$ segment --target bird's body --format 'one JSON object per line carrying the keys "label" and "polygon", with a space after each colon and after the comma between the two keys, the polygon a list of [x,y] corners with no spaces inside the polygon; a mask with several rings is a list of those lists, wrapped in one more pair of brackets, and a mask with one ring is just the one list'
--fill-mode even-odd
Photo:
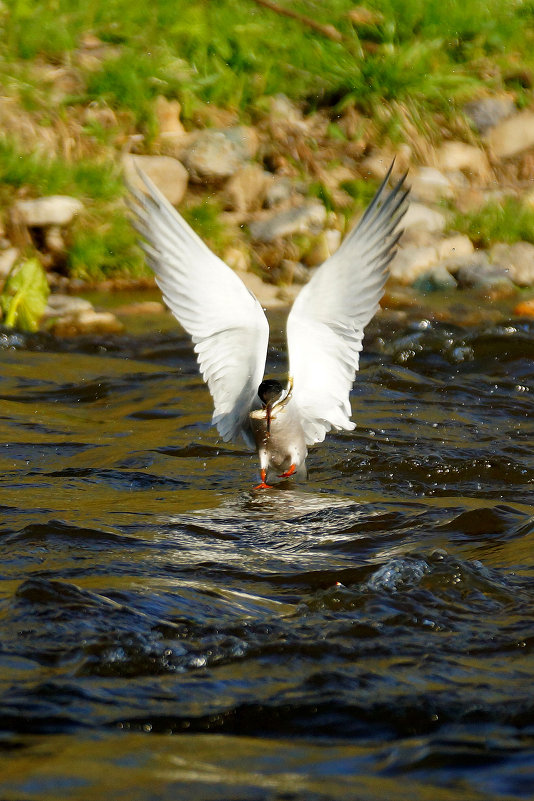
{"label": "bird's body", "polygon": [[301,423],[298,407],[294,403],[289,389],[288,394],[271,407],[267,404],[252,410],[249,415],[250,424],[260,462],[260,467],[262,478],[262,484],[272,480],[276,477],[287,477],[294,475],[299,478],[305,478],[307,473],[305,461],[308,453],[305,436]]}
{"label": "bird's body", "polygon": [[213,421],[225,441],[241,435],[248,446],[256,448],[260,459],[261,488],[274,477],[305,476],[308,446],[323,441],[328,430],[353,430],[349,394],[358,368],[364,328],[376,312],[399,236],[398,225],[407,207],[407,190],[403,190],[403,177],[389,193],[386,188],[392,167],[355,229],[348,235],[340,247],[317,271],[297,296],[287,320],[290,381],[263,380],[269,333],[266,317],[256,298],[249,292],[235,273],[210,251],[146,176],[141,175],[150,195],[146,196],[133,190],[136,226],[145,241],[141,242],[167,305],[193,339],[200,369],[214,399]]}

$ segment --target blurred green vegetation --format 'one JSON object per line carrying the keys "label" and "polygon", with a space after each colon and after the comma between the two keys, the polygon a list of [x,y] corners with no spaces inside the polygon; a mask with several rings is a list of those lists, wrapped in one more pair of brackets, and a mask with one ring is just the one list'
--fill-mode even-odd
{"label": "blurred green vegetation", "polygon": [[143,257],[136,245],[137,236],[130,223],[124,206],[120,201],[124,191],[124,182],[117,163],[110,159],[94,159],[70,160],[63,158],[45,158],[39,151],[25,152],[18,147],[11,137],[0,137],[0,200],[7,202],[9,189],[30,189],[35,196],[66,194],[79,198],[84,202],[85,210],[74,222],[69,233],[67,268],[72,277],[90,280],[95,280],[120,274],[127,274],[133,277],[147,274]]}
{"label": "blurred green vegetation", "polygon": [[[38,126],[64,124],[90,106],[110,108],[117,116],[117,126],[105,127],[95,119],[84,118],[80,130],[94,148],[87,156],[46,158],[39,149],[27,151],[17,140],[17,132],[0,132],[0,197],[7,201],[9,193],[26,187],[31,195],[64,192],[82,198],[88,211],[73,227],[67,267],[75,275],[90,277],[126,272],[136,275],[144,268],[120,202],[123,191],[117,156],[124,143],[120,136],[140,135],[147,151],[158,132],[154,99],[159,95],[180,101],[184,123],[192,127],[198,111],[207,104],[231,110],[245,123],[265,109],[265,98],[280,92],[301,103],[307,111],[328,107],[332,120],[328,135],[338,140],[344,136],[334,119],[349,104],[374,119],[377,132],[395,142],[402,136],[401,115],[406,112],[413,122],[435,120],[435,130],[455,117],[462,103],[483,90],[512,92],[519,107],[532,98],[528,75],[534,73],[534,0],[369,0],[367,21],[357,18],[354,1],[277,0],[280,5],[338,30],[339,42],[312,30],[302,21],[281,16],[249,0],[156,0],[148,5],[122,0],[5,0],[0,7],[0,78],[5,96],[36,117]],[[70,91],[54,94],[54,81],[43,80],[42,66],[75,71],[77,78]],[[365,199],[366,189],[350,181],[345,188],[358,205]],[[213,208],[196,211],[199,227],[213,226]],[[310,189],[330,208],[335,204],[327,189],[318,183]],[[94,38],[90,46],[83,40],[89,33]]]}
{"label": "blurred green vegetation", "polygon": [[37,331],[46,307],[49,293],[49,288],[45,272],[37,259],[30,259],[11,271],[0,294],[0,307],[3,324],[7,327],[15,327],[23,331]]}
{"label": "blurred green vegetation", "polygon": [[220,216],[222,209],[220,204],[216,199],[206,198],[200,203],[182,209],[183,216],[186,220],[198,234],[211,248],[217,252],[221,252],[230,242],[230,237],[227,229],[222,222]]}
{"label": "blurred green vegetation", "polygon": [[467,234],[476,247],[486,248],[497,242],[505,242],[512,243],[520,240],[534,243],[534,208],[524,204],[519,198],[509,197],[499,201],[490,201],[474,212],[455,215],[452,228],[461,233]]}
{"label": "blurred green vegetation", "polygon": [[87,197],[105,202],[114,199],[122,190],[123,181],[119,170],[113,161],[100,161],[95,159],[69,160],[60,157],[46,158],[38,151],[28,152],[19,147],[12,137],[4,135],[0,140],[0,183],[15,188],[26,186],[32,187],[36,193],[43,195],[56,194],[68,194],[82,198]]}
{"label": "blurred green vegetation", "polygon": [[139,126],[153,125],[150,100],[157,94],[180,98],[187,110],[197,100],[248,111],[260,96],[281,92],[314,106],[353,101],[368,114],[385,100],[410,100],[418,105],[447,112],[452,101],[468,94],[480,81],[495,87],[516,81],[519,68],[533,67],[533,36],[534,2],[527,0],[371,0],[365,7],[376,14],[371,25],[353,24],[349,13],[354,7],[352,0],[329,0],[328,4],[297,0],[289,4],[292,10],[314,18],[318,23],[334,25],[343,38],[338,42],[311,31],[299,21],[282,17],[250,0],[159,0],[147,5],[120,0],[52,0],[7,0],[0,22],[4,54],[4,68],[10,61],[43,58],[61,64],[80,44],[81,37],[88,31],[119,50],[87,77],[86,100],[105,99],[111,106],[132,111]]}

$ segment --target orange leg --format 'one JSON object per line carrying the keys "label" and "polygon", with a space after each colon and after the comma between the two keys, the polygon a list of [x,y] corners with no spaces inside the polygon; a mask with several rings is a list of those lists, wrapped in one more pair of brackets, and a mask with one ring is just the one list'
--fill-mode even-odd
{"label": "orange leg", "polygon": [[254,487],[254,489],[263,489],[272,488],[270,484],[269,486],[265,481],[266,475],[266,470],[261,468],[260,473],[261,479],[261,483]]}
{"label": "orange leg", "polygon": [[296,466],[293,462],[287,471],[279,475],[280,478],[287,478],[293,475],[296,471]]}

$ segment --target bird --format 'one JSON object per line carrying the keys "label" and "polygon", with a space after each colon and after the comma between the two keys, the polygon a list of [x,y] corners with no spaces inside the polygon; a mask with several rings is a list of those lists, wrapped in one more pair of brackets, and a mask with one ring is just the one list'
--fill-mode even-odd
{"label": "bird", "polygon": [[289,363],[289,379],[264,378],[270,328],[263,308],[236,273],[205,244],[145,173],[138,169],[146,191],[130,186],[129,204],[134,226],[141,237],[140,244],[167,306],[192,339],[201,374],[212,396],[214,407],[212,421],[224,442],[241,437],[249,449],[258,451],[261,481],[255,489],[270,489],[275,479],[306,478],[308,448],[323,441],[331,429],[349,431],[356,427],[351,418],[350,394],[356,375],[365,327],[376,313],[402,231],[398,227],[407,209],[409,189],[405,185],[406,173],[391,190],[388,186],[394,162],[359,221],[337,249],[315,272],[298,294],[289,313],[286,328]]}

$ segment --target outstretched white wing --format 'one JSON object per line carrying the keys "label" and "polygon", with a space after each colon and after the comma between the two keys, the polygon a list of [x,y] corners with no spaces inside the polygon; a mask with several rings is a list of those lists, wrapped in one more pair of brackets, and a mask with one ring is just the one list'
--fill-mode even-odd
{"label": "outstretched white wing", "polygon": [[145,241],[141,243],[165,301],[177,319],[192,338],[203,378],[207,383],[214,402],[213,422],[225,441],[242,434],[249,445],[248,415],[264,372],[269,334],[268,323],[260,304],[234,272],[208,248],[167,200],[148,177],[139,171],[149,193],[149,197],[129,187],[134,199],[130,205],[136,217],[134,224]]}
{"label": "outstretched white wing", "polygon": [[299,409],[307,445],[322,441],[331,428],[353,430],[349,396],[358,366],[364,329],[377,310],[387,276],[387,267],[394,254],[394,248],[400,236],[397,227],[407,208],[407,190],[403,189],[404,178],[388,193],[386,185],[391,173],[391,166],[388,174],[356,227],[343,242],[338,250],[319,269],[298,295],[288,318],[287,331],[290,376],[293,380],[293,398]]}

